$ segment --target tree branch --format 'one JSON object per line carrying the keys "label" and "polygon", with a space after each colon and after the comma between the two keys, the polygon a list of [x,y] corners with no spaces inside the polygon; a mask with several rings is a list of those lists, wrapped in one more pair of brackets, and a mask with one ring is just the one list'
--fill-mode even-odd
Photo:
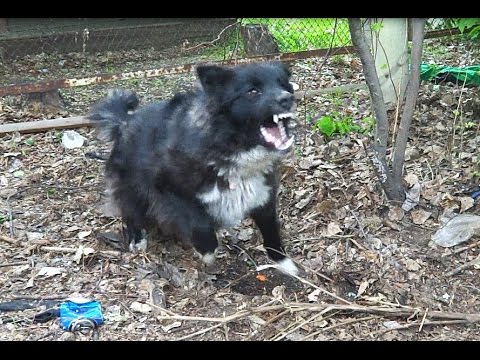
{"label": "tree branch", "polygon": [[405,103],[396,139],[393,157],[392,170],[393,178],[402,178],[403,174],[403,167],[405,159],[405,153],[409,131],[418,95],[420,80],[420,67],[423,47],[424,35],[424,31],[426,19],[414,18],[412,21],[412,45],[411,68],[410,75],[406,91],[406,96]]}
{"label": "tree branch", "polygon": [[372,101],[372,104],[376,120],[376,132],[374,142],[375,151],[385,168],[386,162],[386,153],[388,137],[388,117],[382,92],[375,65],[374,59],[365,38],[362,27],[360,18],[349,18],[348,20],[352,41],[361,60],[367,85],[368,85]]}

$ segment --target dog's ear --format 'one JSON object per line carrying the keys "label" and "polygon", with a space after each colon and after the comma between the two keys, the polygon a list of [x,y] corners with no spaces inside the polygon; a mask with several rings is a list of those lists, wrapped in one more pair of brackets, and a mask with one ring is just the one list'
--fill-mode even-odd
{"label": "dog's ear", "polygon": [[234,75],[235,74],[233,70],[225,67],[214,65],[199,65],[196,69],[197,75],[202,87],[207,94],[212,94],[221,89],[229,82],[233,79]]}
{"label": "dog's ear", "polygon": [[290,78],[292,74],[291,73],[290,69],[288,68],[286,64],[280,61],[274,61],[270,63],[272,64],[271,65],[275,67],[281,72],[288,78]]}

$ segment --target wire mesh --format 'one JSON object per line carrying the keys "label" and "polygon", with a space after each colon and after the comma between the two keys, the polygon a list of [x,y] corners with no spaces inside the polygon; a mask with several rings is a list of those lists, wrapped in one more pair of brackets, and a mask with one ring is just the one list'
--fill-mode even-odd
{"label": "wire mesh", "polygon": [[[180,65],[201,61],[229,59],[241,59],[246,57],[276,53],[286,53],[351,46],[351,42],[347,19],[342,18],[137,18],[4,18],[0,20],[0,86],[32,81],[91,76],[97,73],[116,73],[149,69],[167,65]],[[449,28],[455,23],[452,19],[427,19],[427,29]]]}

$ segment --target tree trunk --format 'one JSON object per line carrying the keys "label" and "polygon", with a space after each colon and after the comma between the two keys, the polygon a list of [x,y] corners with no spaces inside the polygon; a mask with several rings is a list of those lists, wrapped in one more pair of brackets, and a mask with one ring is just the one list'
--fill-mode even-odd
{"label": "tree trunk", "polygon": [[418,95],[420,80],[421,60],[422,54],[426,19],[414,18],[412,21],[412,44],[411,67],[410,75],[406,95],[405,103],[395,143],[392,168],[392,174],[395,179],[403,176],[403,171],[406,147],[408,140],[408,136],[411,123],[413,116]]}
{"label": "tree trunk", "polygon": [[363,70],[368,88],[371,96],[372,105],[376,120],[376,128],[373,146],[367,146],[367,154],[372,162],[377,176],[387,197],[391,200],[403,201],[405,197],[401,178],[394,179],[387,165],[386,156],[389,126],[387,113],[384,100],[373,57],[369,49],[362,27],[360,19],[351,18],[348,19],[352,42],[355,47],[363,65]]}
{"label": "tree trunk", "polygon": [[278,45],[275,39],[268,30],[267,26],[259,24],[252,24],[250,25],[245,25],[241,27],[241,33],[244,41],[245,51],[248,56],[263,55],[275,54],[280,52]]}
{"label": "tree trunk", "polygon": [[371,50],[373,54],[381,88],[383,93],[385,103],[388,109],[392,109],[403,102],[405,91],[407,85],[408,65],[408,22],[406,18],[382,18],[380,19],[371,19],[366,22],[366,27],[365,32],[371,43]]}
{"label": "tree trunk", "polygon": [[[391,200],[403,202],[405,198],[405,193],[402,181],[403,177],[403,169],[405,152],[408,135],[418,93],[420,77],[420,65],[423,43],[425,19],[414,19],[413,37],[412,70],[409,77],[403,114],[402,115],[394,149],[394,158],[391,169],[386,159],[389,125],[387,112],[382,89],[375,65],[374,58],[368,46],[360,19],[348,19],[352,41],[362,62],[364,75],[370,92],[372,105],[376,120],[376,131],[373,146],[367,146],[367,153],[372,162],[386,196]],[[402,106],[403,100],[397,105]]]}

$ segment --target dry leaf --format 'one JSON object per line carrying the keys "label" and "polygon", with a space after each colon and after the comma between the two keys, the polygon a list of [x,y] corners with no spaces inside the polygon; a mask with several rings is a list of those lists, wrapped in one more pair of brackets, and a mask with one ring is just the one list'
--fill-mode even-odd
{"label": "dry leaf", "polygon": [[388,215],[389,220],[394,221],[399,221],[403,219],[404,215],[405,214],[403,209],[397,206],[392,206],[389,208]]}
{"label": "dry leaf", "polygon": [[75,254],[73,258],[76,263],[79,264],[83,256],[87,256],[96,252],[95,251],[93,248],[88,247],[84,247],[81,245],[80,245]]}
{"label": "dry leaf", "polygon": [[179,321],[176,321],[168,325],[162,326],[161,327],[163,331],[168,333],[171,329],[180,327],[183,324]]}
{"label": "dry leaf", "polygon": [[267,281],[267,276],[263,274],[258,274],[257,276],[256,274],[256,279],[263,282],[266,281]]}
{"label": "dry leaf", "polygon": [[406,267],[408,271],[417,271],[421,269],[421,265],[417,262],[416,261],[411,259],[407,259],[405,263]]}
{"label": "dry leaf", "polygon": [[152,307],[150,305],[134,301],[130,306],[130,308],[132,311],[141,313],[146,314],[150,313],[152,311]]}
{"label": "dry leaf", "polygon": [[241,241],[247,241],[251,239],[254,233],[254,232],[253,228],[249,227],[249,228],[241,228],[237,236],[237,239]]}
{"label": "dry leaf", "polygon": [[64,270],[63,268],[51,267],[42,267],[39,271],[36,276],[40,276],[51,277],[62,273]]}
{"label": "dry leaf", "polygon": [[93,232],[90,230],[86,231],[82,231],[77,234],[77,235],[79,239],[83,239],[91,234]]}
{"label": "dry leaf", "polygon": [[426,220],[430,217],[432,213],[424,210],[422,209],[418,209],[412,211],[411,215],[413,223],[420,225],[424,224]]}
{"label": "dry leaf", "polygon": [[474,199],[468,196],[469,197],[460,197],[456,198],[460,201],[461,206],[460,211],[462,213],[474,206]]}
{"label": "dry leaf", "polygon": [[310,202],[313,197],[313,194],[310,194],[310,195],[296,203],[295,206],[296,208],[301,210],[302,209]]}
{"label": "dry leaf", "polygon": [[402,206],[402,210],[409,211],[415,207],[419,201],[421,192],[421,187],[420,183],[416,182],[411,188],[407,193],[406,191],[406,198]]}
{"label": "dry leaf", "polygon": [[337,234],[342,233],[342,231],[337,223],[333,222],[330,222],[327,226],[326,234],[329,236],[332,236]]}
{"label": "dry leaf", "polygon": [[356,297],[360,297],[365,291],[368,287],[370,283],[369,281],[363,281],[360,285],[358,289]]}
{"label": "dry leaf", "polygon": [[405,176],[405,180],[409,186],[410,187],[411,187],[416,184],[419,183],[419,179],[418,178],[415,174],[410,173]]}
{"label": "dry leaf", "polygon": [[319,290],[321,289],[315,289],[307,296],[308,300],[308,301],[313,303],[318,301],[318,297],[321,291]]}

